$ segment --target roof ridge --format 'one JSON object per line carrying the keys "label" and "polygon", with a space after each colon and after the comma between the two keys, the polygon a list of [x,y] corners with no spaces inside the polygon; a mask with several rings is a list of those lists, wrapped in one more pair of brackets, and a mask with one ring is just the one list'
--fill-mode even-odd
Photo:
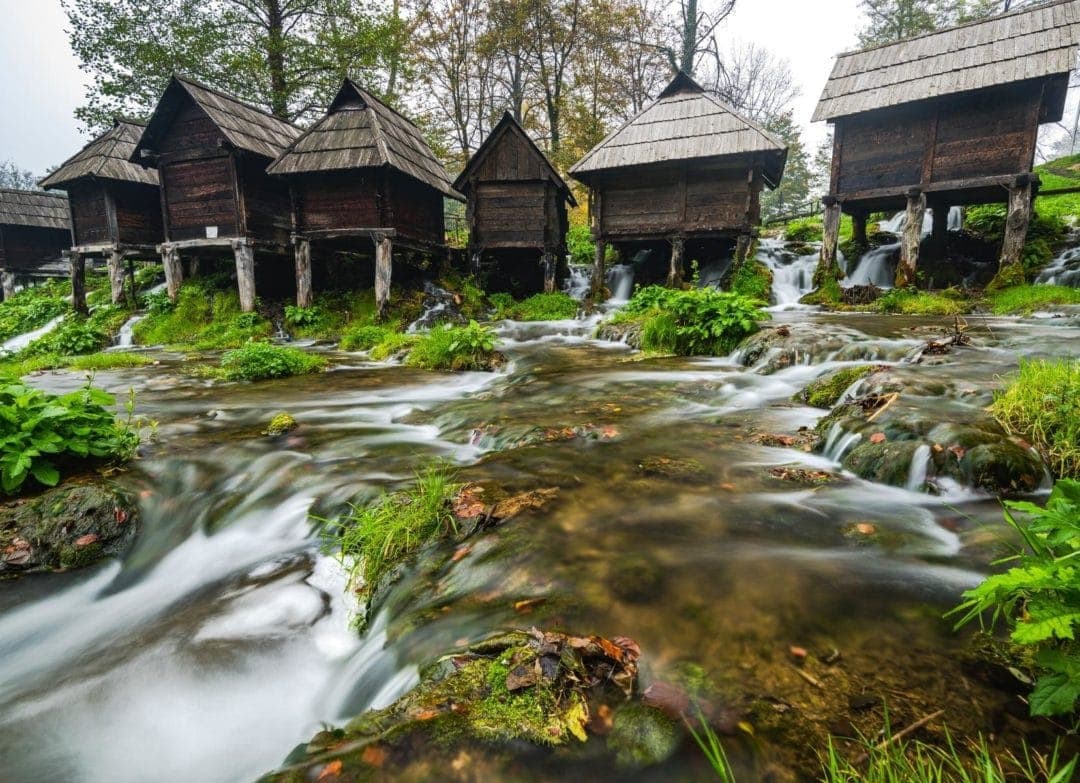
{"label": "roof ridge", "polygon": [[42,196],[55,199],[61,199],[66,200],[67,196],[62,196],[48,191],[35,189],[25,189],[6,187],[0,187],[0,192],[20,194]]}
{"label": "roof ridge", "polygon": [[245,107],[279,123],[301,130],[297,125],[290,121],[280,118],[275,115],[236,96],[186,75],[174,72],[171,77],[182,83],[186,83],[207,91],[229,101]]}
{"label": "roof ridge", "polygon": [[894,46],[992,22],[1042,9],[1059,5],[1066,5],[1076,2],[1076,0],[1043,0],[1032,4],[987,17],[945,27],[893,41],[879,43],[867,47],[840,52],[835,56],[837,60],[848,57]]}

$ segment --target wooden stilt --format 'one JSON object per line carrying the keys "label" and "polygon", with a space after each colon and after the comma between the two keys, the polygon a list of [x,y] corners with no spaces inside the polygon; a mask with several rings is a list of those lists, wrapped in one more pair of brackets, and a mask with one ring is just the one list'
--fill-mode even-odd
{"label": "wooden stilt", "polygon": [[901,239],[901,250],[900,261],[897,268],[894,284],[896,288],[903,288],[915,284],[922,234],[922,228],[926,205],[926,198],[924,193],[916,187],[908,191],[907,201],[906,220]]}
{"label": "wooden stilt", "polygon": [[237,280],[240,302],[242,312],[254,312],[256,295],[254,248],[250,243],[242,240],[233,244],[236,268]]}
{"label": "wooden stilt", "polygon": [[392,266],[392,240],[386,236],[378,236],[375,241],[376,268],[375,273],[375,294],[377,310],[377,315],[380,320],[387,317],[391,290]]}
{"label": "wooden stilt", "polygon": [[295,248],[296,283],[297,295],[296,301],[298,307],[307,308],[313,305],[312,275],[311,260],[311,244],[309,240],[301,238],[294,239]]}
{"label": "wooden stilt", "polygon": [[161,253],[166,283],[166,288],[169,300],[175,303],[177,299],[183,277],[181,261],[178,248],[169,242],[161,246]]}
{"label": "wooden stilt", "polygon": [[932,252],[935,258],[943,258],[946,253],[949,207],[939,203],[932,206],[932,220],[931,243]]}
{"label": "wooden stilt", "polygon": [[85,285],[85,257],[80,253],[70,253],[70,264],[72,288],[72,304],[74,311],[83,314],[88,314]]}
{"label": "wooden stilt", "polygon": [[124,282],[123,257],[119,250],[115,250],[107,257],[107,265],[110,284],[111,303],[115,305],[123,302],[125,297]]}
{"label": "wooden stilt", "polygon": [[6,300],[15,295],[15,274],[7,270],[2,270],[0,273],[0,290],[2,290],[2,299]]}
{"label": "wooden stilt", "polygon": [[685,241],[683,237],[675,237],[670,240],[672,248],[667,281],[667,286],[671,288],[681,288],[684,280],[684,267]]}
{"label": "wooden stilt", "polygon": [[590,292],[589,297],[593,303],[597,303],[601,301],[605,298],[605,262],[606,244],[602,237],[596,239],[594,262],[590,284]]}
{"label": "wooden stilt", "polygon": [[138,304],[137,283],[136,285],[134,260],[129,256],[126,260],[126,272],[129,283],[131,302],[137,306]]}
{"label": "wooden stilt", "polygon": [[867,229],[868,217],[866,213],[859,213],[852,216],[853,224],[853,231],[852,240],[854,244],[864,249],[868,248],[869,242]]}
{"label": "wooden stilt", "polygon": [[200,258],[197,256],[190,256],[187,260],[187,270],[186,279],[190,279],[198,276],[200,271]]}
{"label": "wooden stilt", "polygon": [[746,261],[753,239],[752,235],[746,234],[740,234],[736,240],[736,244],[733,263],[733,271],[741,268]]}
{"label": "wooden stilt", "polygon": [[1009,189],[1008,212],[1000,259],[1000,273],[1008,267],[1015,265],[1018,270],[1022,264],[1023,252],[1032,213],[1032,192],[1033,178],[1029,175],[1021,175]]}
{"label": "wooden stilt", "polygon": [[541,259],[544,275],[544,293],[554,293],[556,289],[556,266],[555,255],[550,252],[544,252]]}
{"label": "wooden stilt", "polygon": [[838,280],[842,278],[843,274],[838,263],[837,254],[841,216],[841,207],[839,201],[834,197],[828,196],[823,199],[824,211],[822,244],[818,263],[813,278],[813,282],[816,288],[820,288],[831,280]]}

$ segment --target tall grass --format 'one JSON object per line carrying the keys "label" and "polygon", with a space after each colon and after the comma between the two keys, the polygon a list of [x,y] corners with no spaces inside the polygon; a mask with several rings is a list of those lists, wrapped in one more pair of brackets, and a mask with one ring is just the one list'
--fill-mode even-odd
{"label": "tall grass", "polygon": [[1049,306],[1075,304],[1080,306],[1080,289],[1062,286],[1046,285],[1022,285],[1008,288],[990,293],[987,299],[994,314],[1005,315],[1010,314],[1027,315]]}
{"label": "tall grass", "polygon": [[418,473],[414,484],[410,489],[385,493],[367,506],[353,506],[350,514],[340,523],[336,532],[341,560],[350,566],[352,581],[370,589],[394,566],[435,538],[458,532],[450,502],[460,488],[454,481],[454,472],[445,465],[435,464]]}
{"label": "tall grass", "polygon": [[684,719],[685,724],[695,742],[699,747],[717,776],[722,783],[735,783],[735,777],[721,742],[703,714],[698,710],[698,721],[699,727],[695,728],[689,721]]}
{"label": "tall grass", "polygon": [[1018,373],[1003,390],[996,393],[991,409],[992,414],[1008,430],[1027,439],[1043,455],[1055,477],[1080,478],[1080,361],[1074,359],[1022,361]]}

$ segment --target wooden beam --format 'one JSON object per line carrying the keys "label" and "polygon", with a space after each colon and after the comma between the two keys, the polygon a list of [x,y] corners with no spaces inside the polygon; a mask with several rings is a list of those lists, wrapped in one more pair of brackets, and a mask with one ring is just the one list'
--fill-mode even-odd
{"label": "wooden beam", "polygon": [[85,278],[85,257],[78,253],[69,253],[72,289],[72,305],[75,312],[88,315],[88,308],[86,299]]}
{"label": "wooden beam", "polygon": [[107,260],[108,273],[110,282],[111,303],[115,305],[123,302],[125,297],[124,282],[123,255],[119,252],[115,251],[108,255]]}
{"label": "wooden beam", "polygon": [[1021,268],[1023,253],[1032,211],[1032,177],[1018,177],[1009,191],[1008,212],[999,266],[1001,270],[1015,265],[1017,269]]}
{"label": "wooden beam", "polygon": [[823,199],[824,210],[823,227],[823,239],[819,259],[813,278],[814,287],[820,288],[831,280],[837,280],[843,277],[837,259],[837,253],[841,216],[841,203],[834,197],[828,196]]}
{"label": "wooden beam", "polygon": [[926,206],[926,194],[919,189],[913,188],[908,193],[905,225],[901,239],[901,254],[895,277],[895,287],[902,288],[915,284],[920,247],[922,236],[922,227]]}
{"label": "wooden beam", "polygon": [[99,183],[102,189],[105,203],[107,225],[109,230],[110,240],[115,243],[120,243],[118,219],[115,198],[112,186],[103,181]]}
{"label": "wooden beam", "polygon": [[255,308],[256,290],[254,248],[252,244],[246,241],[240,240],[233,243],[240,303],[242,312],[254,312]]}
{"label": "wooden beam", "polygon": [[388,235],[381,235],[375,242],[375,258],[376,262],[375,277],[375,294],[378,320],[387,318],[391,290],[393,241]]}
{"label": "wooden beam", "polygon": [[682,236],[677,236],[670,239],[672,248],[667,283],[668,288],[681,288],[683,283],[684,275],[684,263],[685,241]]}
{"label": "wooden beam", "polygon": [[2,300],[6,300],[15,295],[15,277],[14,273],[6,269],[0,270],[0,291],[2,291]]}
{"label": "wooden beam", "polygon": [[589,298],[594,304],[598,304],[604,298],[605,284],[605,271],[604,266],[605,262],[606,242],[602,236],[598,236],[595,240],[595,244],[594,262],[591,276]]}
{"label": "wooden beam", "polygon": [[180,256],[180,249],[176,243],[166,243],[161,246],[162,263],[165,275],[167,295],[170,301],[176,303],[183,277]]}
{"label": "wooden beam", "polygon": [[303,308],[311,307],[313,303],[311,258],[311,242],[306,239],[296,239],[295,245],[296,285],[297,291],[296,298],[297,306]]}
{"label": "wooden beam", "polygon": [[544,293],[554,293],[556,289],[556,262],[555,255],[550,252],[544,252],[541,258],[541,264],[543,268],[544,276]]}

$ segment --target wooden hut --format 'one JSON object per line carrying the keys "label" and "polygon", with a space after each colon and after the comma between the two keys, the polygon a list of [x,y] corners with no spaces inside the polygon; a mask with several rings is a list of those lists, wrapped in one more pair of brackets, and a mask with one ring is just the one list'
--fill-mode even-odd
{"label": "wooden hut", "polygon": [[16,277],[59,277],[67,274],[62,254],[70,245],[70,228],[68,202],[65,196],[37,191],[29,191],[0,188],[0,288],[5,299],[13,294]]}
{"label": "wooden hut", "polygon": [[253,311],[256,287],[255,253],[281,257],[287,256],[291,221],[288,187],[266,174],[266,166],[302,133],[299,128],[217,90],[182,76],[172,77],[132,154],[132,161],[158,170],[165,241],[160,247],[170,299],[176,297],[182,277],[181,254],[195,258],[231,251],[235,261],[242,310]]}
{"label": "wooden hut", "polygon": [[[485,254],[494,255],[499,278],[507,278],[512,273],[526,281],[524,287],[555,291],[557,268],[566,255],[567,205],[576,206],[576,202],[567,184],[518,122],[507,112],[470,159],[464,170],[454,183],[454,188],[466,196],[469,233],[469,255],[478,268]],[[512,260],[527,266],[511,270],[506,268]],[[520,251],[531,251],[531,258],[523,259]],[[529,283],[539,279],[540,285]]]}
{"label": "wooden hut", "polygon": [[834,146],[830,190],[826,200],[826,231],[821,268],[835,274],[836,248],[841,210],[854,217],[857,239],[865,242],[867,215],[873,211],[907,209],[907,218],[896,279],[899,286],[914,281],[925,208],[933,207],[935,237],[944,238],[948,206],[1008,201],[1010,211],[1001,264],[1018,263],[1038,182],[1032,171],[1039,124],[1061,120],[1069,77],[1076,58],[1080,12],[1074,0],[1058,0],[926,35],[839,56],[812,119],[834,124]]}
{"label": "wooden hut", "polygon": [[735,240],[736,263],[744,259],[760,219],[760,194],[763,187],[776,188],[782,176],[788,151],[782,142],[705,90],[681,71],[649,106],[601,142],[570,169],[570,175],[589,186],[592,194],[592,230],[598,246],[592,284],[594,294],[602,288],[605,245],[664,240],[671,244],[668,284],[677,285],[682,281],[685,243],[703,240]]}
{"label": "wooden hut", "polygon": [[345,80],[325,116],[310,129],[291,142],[269,168],[270,174],[288,183],[292,194],[293,240],[295,247],[298,306],[310,306],[312,301],[311,262],[312,242],[321,242],[342,249],[361,237],[373,241],[376,260],[375,282],[376,300],[380,313],[385,311],[389,298],[393,247],[425,253],[442,252],[445,246],[444,197],[465,200],[452,188],[450,179],[414,124],[352,81]]}
{"label": "wooden hut", "polygon": [[164,238],[157,172],[134,164],[130,160],[144,127],[141,123],[117,118],[110,130],[93,140],[40,183],[43,188],[64,190],[68,194],[71,216],[71,246],[70,253],[75,309],[85,311],[85,261],[87,257],[101,256],[106,259],[110,276],[112,303],[119,303],[124,295],[124,260],[136,256],[151,257]]}

